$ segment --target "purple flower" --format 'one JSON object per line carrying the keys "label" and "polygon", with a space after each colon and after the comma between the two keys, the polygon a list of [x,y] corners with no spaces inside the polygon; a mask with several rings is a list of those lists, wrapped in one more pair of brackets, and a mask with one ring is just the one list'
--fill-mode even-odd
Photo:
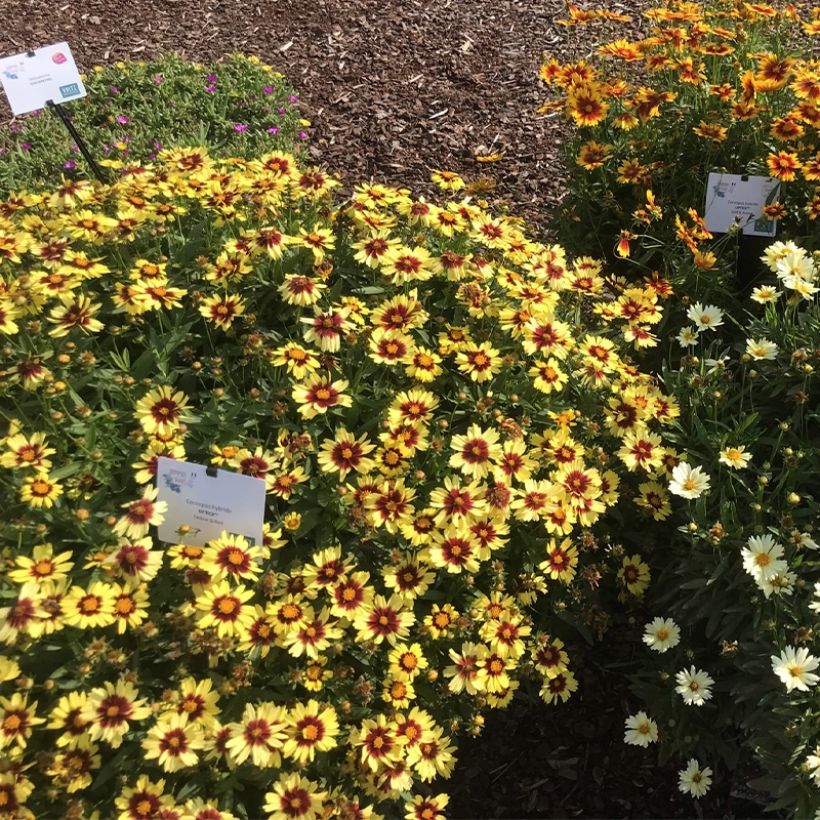
{"label": "purple flower", "polygon": [[236,123],[234,126],[234,130],[241,133],[245,132],[248,130],[248,126],[246,124],[242,123]]}
{"label": "purple flower", "polygon": [[206,77],[206,82],[212,84],[217,82],[217,75],[213,74],[211,74]]}
{"label": "purple flower", "polygon": [[286,109],[283,107],[281,107],[277,109],[277,113],[281,115],[283,115],[286,113]]}
{"label": "purple flower", "polygon": [[30,143],[25,142],[21,142],[20,145],[21,150],[25,151],[29,151],[32,147]]}
{"label": "purple flower", "polygon": [[308,139],[308,135],[309,136],[307,132],[303,130],[304,131],[300,131],[298,135],[300,139],[304,140]]}
{"label": "purple flower", "polygon": [[129,120],[128,116],[121,115],[116,118],[116,122],[122,125],[124,125],[128,124]]}
{"label": "purple flower", "polygon": [[160,142],[156,141],[154,143],[154,151],[158,151],[162,150],[163,146]]}
{"label": "purple flower", "polygon": [[110,88],[110,92],[115,95],[120,93],[118,87],[116,86],[111,86]]}
{"label": "purple flower", "polygon": [[280,129],[276,126],[272,126],[266,129],[266,130],[268,134],[274,135],[278,134]]}
{"label": "purple flower", "polygon": [[274,93],[274,89],[275,90],[273,86],[268,85],[263,88],[263,93],[267,95]]}
{"label": "purple flower", "polygon": [[73,143],[70,149],[72,153],[79,153],[79,146]]}
{"label": "purple flower", "polygon": [[68,160],[70,161],[65,162],[63,166],[65,170],[72,170],[76,168],[76,162],[72,160]]}
{"label": "purple flower", "polygon": [[297,103],[299,100],[300,99],[296,96],[293,95],[289,96],[289,102],[293,103]]}
{"label": "purple flower", "polygon": [[152,80],[155,84],[160,85],[164,83],[165,81],[163,76],[161,75],[155,75],[152,79]]}
{"label": "purple flower", "polygon": [[216,92],[217,88],[215,85],[207,85],[205,88],[205,92],[208,93],[212,93]]}

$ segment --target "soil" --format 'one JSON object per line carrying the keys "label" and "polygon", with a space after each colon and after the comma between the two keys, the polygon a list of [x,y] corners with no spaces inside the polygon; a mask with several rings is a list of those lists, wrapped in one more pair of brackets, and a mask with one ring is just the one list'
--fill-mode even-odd
{"label": "soil", "polygon": [[[538,225],[560,200],[562,171],[560,147],[568,132],[562,119],[535,113],[545,94],[536,74],[543,51],[569,60],[590,53],[589,32],[555,24],[565,11],[563,0],[435,0],[83,0],[79,2],[2,0],[3,27],[0,31],[0,55],[67,40],[82,70],[115,60],[144,59],[172,49],[193,60],[209,61],[234,50],[255,54],[289,77],[313,124],[309,149],[315,160],[351,182],[372,178],[425,192],[432,168],[461,171],[470,181],[486,176],[496,191],[490,196]],[[648,817],[757,817],[761,809],[732,797],[731,784],[725,782],[697,806],[677,792],[677,766],[658,768],[654,754],[623,744],[623,721],[631,702],[624,678],[582,666],[577,667],[581,690],[566,704],[548,708],[535,697],[519,696],[507,711],[491,713],[480,738],[462,740],[458,766],[450,783],[437,785],[451,792],[450,815],[457,818]],[[607,3],[610,9],[633,13],[649,4],[644,0]],[[475,156],[504,152],[498,163],[478,164]]]}
{"label": "soil", "polygon": [[[424,191],[432,168],[462,171],[470,179],[486,177],[496,186],[492,198],[507,201],[514,212],[539,224],[561,195],[560,145],[567,129],[561,119],[536,114],[545,92],[536,74],[543,52],[569,58],[588,53],[590,31],[562,27],[554,21],[566,14],[563,0],[367,0],[66,0],[3,0],[0,55],[67,40],[81,69],[116,60],[143,59],[172,49],[194,60],[209,61],[233,50],[255,54],[286,75],[297,90],[314,127],[310,150],[316,161],[352,180],[375,179]],[[648,4],[646,0],[608,3],[614,9],[631,13]],[[504,159],[493,165],[478,164],[474,157],[503,151]]]}

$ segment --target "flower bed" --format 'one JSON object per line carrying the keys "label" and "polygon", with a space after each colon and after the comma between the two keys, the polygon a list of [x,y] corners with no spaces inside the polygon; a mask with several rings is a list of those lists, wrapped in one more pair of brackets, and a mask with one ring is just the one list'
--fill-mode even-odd
{"label": "flower bed", "polygon": [[[650,345],[669,286],[657,277],[640,287],[606,287],[598,263],[531,240],[520,225],[464,198],[433,204],[376,184],[358,186],[350,202],[337,202],[333,178],[280,152],[221,160],[194,148],[161,151],[155,166],[131,168],[110,188],[70,181],[51,193],[20,193],[2,205],[1,395],[13,414],[2,442],[3,543],[6,562],[0,632],[4,644],[0,739],[10,760],[0,785],[6,803],[38,815],[201,816],[206,807],[230,816],[377,816],[374,808],[420,820],[441,815],[448,798],[425,784],[452,772],[458,731],[480,732],[482,708],[506,706],[522,681],[556,704],[577,688],[560,633],[593,635],[605,625],[607,601],[641,595],[649,578],[641,553],[643,521],[668,515],[666,477],[678,460],[656,433],[675,418],[678,409],[635,364],[634,353]],[[217,465],[266,480],[266,537],[260,545],[229,534],[203,545],[186,526],[173,544],[158,543],[154,529],[165,512],[153,485],[159,455]],[[460,178],[439,172],[440,186],[458,192]]]}
{"label": "flower bed", "polygon": [[[195,142],[208,147],[214,155],[226,154],[250,157],[273,149],[294,150],[294,144],[307,137],[294,92],[281,75],[255,57],[236,54],[209,65],[194,64],[171,53],[147,62],[120,62],[111,66],[97,66],[84,79],[88,96],[66,108],[76,128],[105,173],[113,179],[123,166],[153,160],[161,149]],[[86,178],[91,174],[70,135],[53,114],[45,110],[15,120],[0,128],[0,194],[6,196],[20,189],[49,189],[59,186],[61,178]]]}

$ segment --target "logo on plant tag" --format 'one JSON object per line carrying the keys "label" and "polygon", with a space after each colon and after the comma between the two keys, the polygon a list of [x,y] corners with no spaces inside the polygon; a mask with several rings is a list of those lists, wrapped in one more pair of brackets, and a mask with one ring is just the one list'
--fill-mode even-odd
{"label": "logo on plant tag", "polygon": [[65,85],[59,87],[59,90],[63,98],[66,98],[74,96],[80,93],[79,85],[76,83],[73,83]]}

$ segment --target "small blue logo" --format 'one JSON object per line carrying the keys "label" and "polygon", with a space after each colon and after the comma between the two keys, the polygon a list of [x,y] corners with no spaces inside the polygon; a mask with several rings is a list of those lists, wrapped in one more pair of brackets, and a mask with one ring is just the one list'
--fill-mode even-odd
{"label": "small blue logo", "polygon": [[63,98],[66,98],[78,95],[80,92],[79,86],[76,82],[59,87],[59,90]]}

